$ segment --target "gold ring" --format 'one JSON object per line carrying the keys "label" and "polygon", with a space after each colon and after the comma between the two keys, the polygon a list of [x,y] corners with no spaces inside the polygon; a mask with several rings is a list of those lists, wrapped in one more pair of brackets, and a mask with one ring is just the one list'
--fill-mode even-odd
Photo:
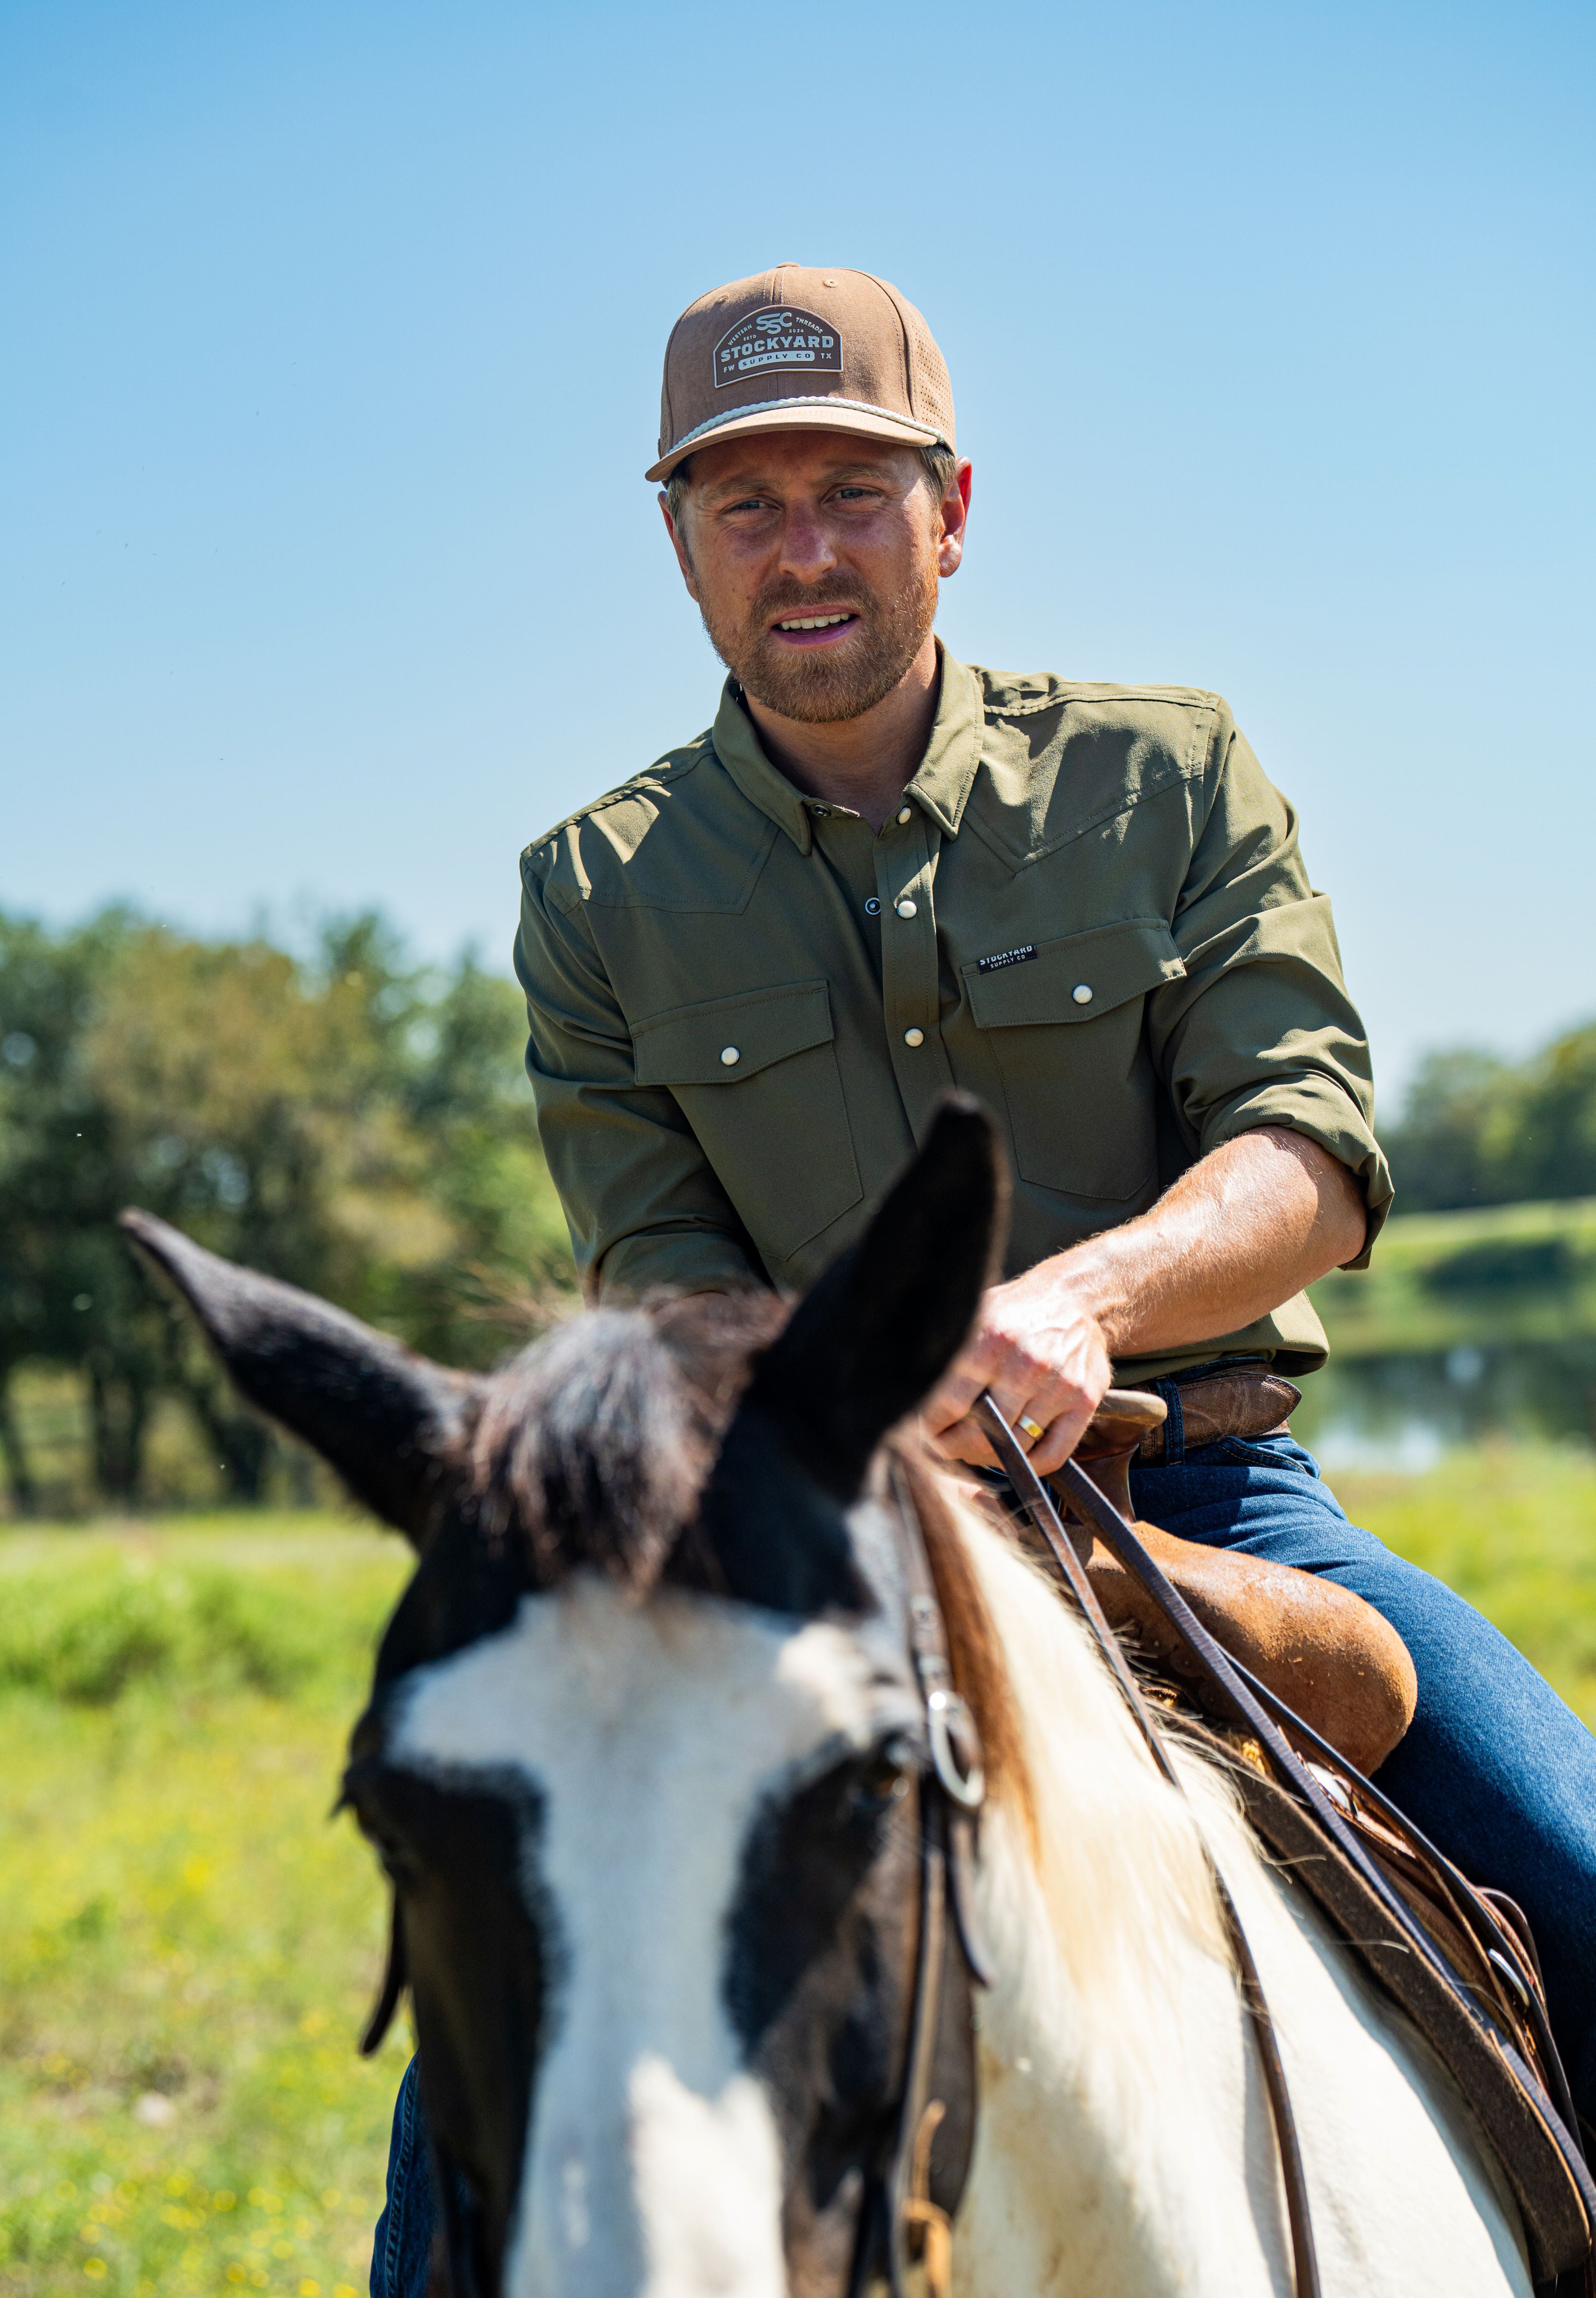
{"label": "gold ring", "polygon": [[1019,1418],[1016,1425],[1021,1431],[1029,1437],[1033,1443],[1040,1441],[1046,1432],[1044,1426],[1028,1416],[1023,1415]]}

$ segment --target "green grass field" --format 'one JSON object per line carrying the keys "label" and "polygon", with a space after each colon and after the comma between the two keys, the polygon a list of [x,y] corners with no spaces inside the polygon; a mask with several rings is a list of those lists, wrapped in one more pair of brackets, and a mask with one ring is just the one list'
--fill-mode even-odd
{"label": "green grass field", "polygon": [[1586,1724],[1596,1730],[1596,1458],[1584,1447],[1501,1445],[1451,1453],[1432,1473],[1410,1478],[1341,1474],[1329,1480],[1353,1521],[1367,1525],[1399,1553],[1440,1577],[1492,1619],[1533,1661]]}
{"label": "green grass field", "polygon": [[266,2291],[316,2298],[363,2298],[393,2094],[406,2053],[397,2032],[373,2064],[359,2060],[354,2041],[379,1971],[385,1903],[370,1856],[346,1818],[328,1824],[343,1740],[368,1674],[372,1641],[404,1575],[402,1546],[342,1517],[284,1517],[6,1534],[0,1543],[0,2290],[32,2294]]}
{"label": "green grass field", "polygon": [[[385,1905],[373,1862],[346,1818],[328,1823],[345,1734],[363,1697],[374,1636],[405,1575],[402,1546],[346,1517],[292,1515],[198,1518],[0,1533],[0,2293],[277,2293],[279,2298],[363,2298],[393,2099],[407,2046],[396,2032],[373,2063],[359,2060],[354,2041],[379,1975]],[[1505,1448],[1455,1456],[1423,1479],[1339,1478],[1337,1487],[1353,1516],[1482,1605],[1587,1719],[1596,1723],[1596,1460],[1582,1451]]]}

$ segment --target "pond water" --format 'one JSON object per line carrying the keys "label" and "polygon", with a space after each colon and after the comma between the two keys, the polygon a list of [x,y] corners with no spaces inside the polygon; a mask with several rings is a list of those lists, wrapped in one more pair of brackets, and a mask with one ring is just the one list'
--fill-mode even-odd
{"label": "pond water", "polygon": [[1293,1418],[1293,1431],[1328,1467],[1423,1470],[1453,1447],[1493,1439],[1557,1440],[1596,1443],[1596,1337],[1554,1342],[1461,1343],[1437,1352],[1334,1357],[1325,1370],[1302,1381],[1303,1402]]}

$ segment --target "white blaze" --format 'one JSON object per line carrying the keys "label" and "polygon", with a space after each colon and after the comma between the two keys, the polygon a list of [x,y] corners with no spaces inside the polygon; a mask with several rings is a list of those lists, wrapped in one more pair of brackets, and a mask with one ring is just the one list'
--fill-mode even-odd
{"label": "white blaze", "polygon": [[784,2298],[786,2279],[779,2220],[783,2172],[779,2143],[765,2095],[750,2075],[734,2075],[712,2102],[685,2087],[662,2058],[641,2058],[633,2070],[630,2095],[633,2187],[645,2231],[647,2289],[652,2298]]}
{"label": "white blaze", "polygon": [[582,1574],[555,1593],[525,1599],[510,1627],[420,1673],[388,1746],[391,1760],[418,1766],[519,1771],[542,1792],[545,1814],[534,1881],[552,1910],[565,1961],[552,1974],[554,2031],[537,2079],[518,2215],[505,2269],[505,2298],[783,2298],[781,2141],[766,2092],[747,2071],[722,1996],[727,1933],[745,1837],[765,1793],[831,1752],[839,1737],[859,1748],[914,1715],[903,1653],[889,1636],[790,1621],[742,1605],[666,1590],[633,1607],[596,1575]]}

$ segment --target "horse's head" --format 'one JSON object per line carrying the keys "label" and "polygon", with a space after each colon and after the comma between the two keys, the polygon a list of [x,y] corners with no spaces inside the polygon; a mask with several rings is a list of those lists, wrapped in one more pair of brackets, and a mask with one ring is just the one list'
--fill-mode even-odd
{"label": "horse's head", "polygon": [[[912,1656],[907,1557],[883,1440],[947,1367],[972,1319],[1001,1223],[1001,1178],[988,1123],[972,1104],[951,1104],[865,1234],[789,1317],[771,1299],[712,1296],[576,1318],[500,1374],[475,1379],[438,1368],[307,1295],[221,1262],[144,1215],[125,1217],[134,1237],[178,1284],[244,1393],[318,1448],[360,1497],[413,1541],[420,1562],[382,1641],[371,1699],[353,1734],[345,1790],[394,1888],[393,1955],[379,2022],[409,1983],[447,2231],[440,2264],[459,2298],[838,2297],[870,2264],[866,2205],[893,2153],[907,2078],[919,1942],[928,1713]],[[968,1975],[953,1952],[925,2016],[945,2116],[931,2158],[931,2187],[956,2190],[972,2139],[973,2080]],[[980,1633],[973,1589],[943,1590],[958,1674]]]}

